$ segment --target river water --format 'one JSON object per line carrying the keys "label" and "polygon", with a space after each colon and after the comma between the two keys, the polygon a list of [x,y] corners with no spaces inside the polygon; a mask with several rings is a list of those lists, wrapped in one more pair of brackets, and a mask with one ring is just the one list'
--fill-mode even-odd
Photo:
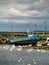
{"label": "river water", "polygon": [[20,46],[16,47],[13,45],[0,45],[0,65],[49,65],[49,50],[41,50],[37,49],[25,48],[27,47],[24,48]]}

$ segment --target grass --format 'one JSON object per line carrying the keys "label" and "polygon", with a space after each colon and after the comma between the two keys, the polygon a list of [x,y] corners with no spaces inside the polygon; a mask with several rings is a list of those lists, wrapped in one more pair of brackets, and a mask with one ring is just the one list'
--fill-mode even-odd
{"label": "grass", "polygon": [[16,38],[22,38],[27,36],[16,36]]}

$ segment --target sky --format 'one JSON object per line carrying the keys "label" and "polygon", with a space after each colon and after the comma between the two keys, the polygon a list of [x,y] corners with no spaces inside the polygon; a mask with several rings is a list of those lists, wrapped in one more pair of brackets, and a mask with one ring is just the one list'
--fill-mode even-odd
{"label": "sky", "polygon": [[[45,24],[44,26],[45,23],[45,19],[47,23],[46,24],[47,29],[49,32],[49,24],[48,26],[49,22],[49,0],[0,0],[0,31],[26,31],[27,27],[27,25],[29,25],[28,28],[32,31],[36,30],[40,30],[43,31],[44,29]],[[35,25],[36,25],[36,26],[35,27]]]}

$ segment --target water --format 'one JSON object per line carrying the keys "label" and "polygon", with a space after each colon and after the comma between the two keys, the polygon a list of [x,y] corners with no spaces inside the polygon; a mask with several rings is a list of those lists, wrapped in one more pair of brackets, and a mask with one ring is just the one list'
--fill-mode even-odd
{"label": "water", "polygon": [[47,50],[37,50],[39,49],[36,50],[27,48],[23,48],[20,46],[16,47],[13,45],[0,45],[0,65],[49,65],[49,50],[45,51]]}

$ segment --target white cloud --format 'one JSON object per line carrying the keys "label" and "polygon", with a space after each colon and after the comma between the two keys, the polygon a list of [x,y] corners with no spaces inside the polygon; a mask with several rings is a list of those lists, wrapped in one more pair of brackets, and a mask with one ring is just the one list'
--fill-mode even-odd
{"label": "white cloud", "polygon": [[26,4],[28,5],[24,4],[17,3],[15,8],[23,11],[27,9],[30,5]]}
{"label": "white cloud", "polygon": [[37,17],[42,15],[41,12],[34,10],[29,10],[23,11],[12,8],[9,9],[9,14],[20,16],[33,16],[31,17],[37,16]]}
{"label": "white cloud", "polygon": [[9,23],[29,23],[31,21],[29,20],[18,20],[6,19],[0,19],[0,22]]}
{"label": "white cloud", "polygon": [[9,14],[20,16],[28,16],[27,13],[20,11],[22,10],[13,9],[15,8],[10,8],[9,10]]}
{"label": "white cloud", "polygon": [[0,22],[7,23],[10,21],[7,19],[0,19]]}
{"label": "white cloud", "polygon": [[42,10],[47,8],[48,7],[49,9],[49,0],[39,0],[30,5],[33,5],[35,7],[42,9]]}
{"label": "white cloud", "polygon": [[8,23],[8,19],[4,19],[5,23]]}
{"label": "white cloud", "polygon": [[[18,0],[18,1],[17,0],[11,0],[11,1],[9,0],[9,3],[8,0],[5,0],[6,4],[4,4],[4,0],[2,4],[2,6],[3,4],[6,6],[0,7],[0,19],[6,19],[4,20],[5,22],[9,22],[9,20],[12,21],[10,20],[10,16],[14,23],[17,18],[17,20],[23,20],[23,19],[26,19],[26,17],[40,17],[41,16],[42,17],[42,16],[49,16],[49,0],[23,0],[23,1],[22,0]],[[30,19],[31,20],[31,18],[27,18],[28,21]],[[23,22],[29,22],[24,20]],[[19,23],[23,21],[18,21]],[[29,2],[31,2],[29,3]],[[16,17],[14,18],[14,17]],[[21,3],[22,2],[22,3]],[[7,6],[6,5],[7,5]],[[13,19],[12,19],[13,18]],[[8,20],[7,19],[8,19]],[[14,20],[13,19],[14,19]]]}
{"label": "white cloud", "polygon": [[33,5],[38,6],[43,6],[45,4],[45,0],[39,0],[34,3],[33,4]]}
{"label": "white cloud", "polygon": [[30,21],[28,20],[11,20],[12,22],[17,23],[28,23]]}
{"label": "white cloud", "polygon": [[35,4],[38,5],[44,4],[44,0],[38,0],[40,1],[36,1]]}
{"label": "white cloud", "polygon": [[42,15],[42,13],[38,11],[34,10],[30,11],[25,12],[30,16],[35,17],[33,16],[37,17]]}

